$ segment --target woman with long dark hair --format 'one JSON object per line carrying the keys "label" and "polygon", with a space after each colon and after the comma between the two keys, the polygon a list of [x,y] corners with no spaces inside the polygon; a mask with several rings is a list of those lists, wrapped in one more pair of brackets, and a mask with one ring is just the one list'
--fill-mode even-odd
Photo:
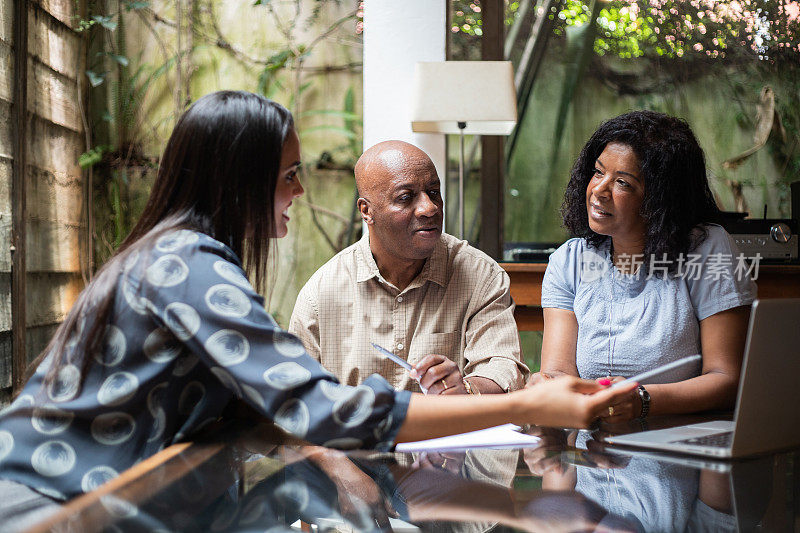
{"label": "woman with long dark hair", "polygon": [[542,297],[545,324],[540,378],[565,374],[591,379],[606,377],[619,380],[693,354],[702,354],[702,362],[660,377],[656,384],[639,387],[609,409],[603,419],[616,422],[660,414],[731,408],[736,396],[750,305],[757,294],[746,265],[729,235],[717,223],[721,215],[708,184],[703,152],[686,121],[651,111],[633,111],[605,121],[589,139],[574,164],[562,207],[563,223],[573,236],[552,255],[543,280]]}
{"label": "woman with long dark hair", "polygon": [[26,494],[64,500],[94,489],[142,459],[174,443],[190,438],[208,423],[221,419],[228,404],[236,397],[295,437],[331,447],[390,449],[394,443],[477,429],[508,421],[586,427],[619,393],[579,379],[563,379],[545,388],[492,397],[426,397],[392,389],[380,376],[373,376],[357,387],[344,386],[307,354],[299,340],[281,330],[263,307],[264,300],[253,287],[265,286],[270,238],[286,235],[291,201],[304,192],[296,174],[300,159],[300,143],[289,112],[276,103],[251,93],[224,91],[201,97],[179,120],[167,144],[149,201],[137,225],[116,253],[88,285],[38,361],[21,394],[0,417],[0,494],[14,493],[26,507]]}

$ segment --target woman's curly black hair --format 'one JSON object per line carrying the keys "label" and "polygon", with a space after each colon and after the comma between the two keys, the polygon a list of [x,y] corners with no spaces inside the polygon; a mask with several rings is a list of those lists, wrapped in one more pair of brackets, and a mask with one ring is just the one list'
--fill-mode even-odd
{"label": "woman's curly black hair", "polygon": [[589,243],[597,247],[610,237],[596,233],[590,229],[586,205],[586,191],[593,174],[596,160],[609,143],[616,142],[630,146],[639,159],[644,186],[644,195],[640,213],[646,223],[647,230],[644,253],[645,258],[654,257],[661,261],[664,253],[673,266],[680,255],[688,253],[705,238],[706,232],[702,229],[699,235],[693,229],[705,223],[720,221],[720,213],[708,184],[704,155],[689,125],[683,120],[653,111],[632,111],[603,122],[582,149],[572,169],[561,210],[564,225],[574,237],[585,237]]}

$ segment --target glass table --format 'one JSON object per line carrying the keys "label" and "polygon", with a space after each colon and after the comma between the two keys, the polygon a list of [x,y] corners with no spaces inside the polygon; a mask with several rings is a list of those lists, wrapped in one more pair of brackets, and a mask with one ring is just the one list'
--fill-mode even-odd
{"label": "glass table", "polygon": [[[621,427],[600,427],[593,432],[534,427],[529,432],[542,437],[538,445],[524,449],[476,449],[460,452],[410,454],[331,450],[291,441],[268,424],[231,424],[219,427],[202,439],[169,447],[100,488],[64,505],[61,512],[31,531],[396,531],[400,532],[563,531],[790,531],[800,529],[800,448],[744,460],[723,462],[609,446],[602,442],[606,435],[645,429],[637,421]],[[707,416],[656,418],[646,424],[651,429],[699,421]]]}

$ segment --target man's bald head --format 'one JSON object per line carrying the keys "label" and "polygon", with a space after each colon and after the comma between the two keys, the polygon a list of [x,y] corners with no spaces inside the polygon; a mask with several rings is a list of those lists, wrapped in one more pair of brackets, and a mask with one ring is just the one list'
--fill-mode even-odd
{"label": "man's bald head", "polygon": [[374,191],[384,189],[392,178],[402,174],[413,173],[419,171],[435,173],[435,167],[429,156],[421,149],[409,143],[398,140],[389,140],[374,145],[365,151],[358,160],[355,167],[355,175],[356,185],[360,196],[369,196]]}
{"label": "man's bald head", "polygon": [[369,230],[371,250],[383,275],[387,264],[404,265],[412,264],[420,269],[424,260],[430,256],[441,235],[443,220],[443,201],[440,188],[440,181],[433,163],[424,151],[406,142],[394,140],[377,144],[365,151],[356,164],[355,175],[359,196],[357,203],[359,211]]}

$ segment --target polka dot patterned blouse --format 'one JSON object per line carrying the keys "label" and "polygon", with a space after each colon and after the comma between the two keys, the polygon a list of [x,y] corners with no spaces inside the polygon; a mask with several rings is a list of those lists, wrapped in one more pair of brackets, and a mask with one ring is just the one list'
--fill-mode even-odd
{"label": "polka dot patterned blouse", "polygon": [[45,358],[18,398],[0,415],[0,476],[26,485],[47,496],[63,500],[94,489],[132,465],[171,444],[191,438],[203,426],[218,419],[232,398],[241,398],[291,435],[331,447],[389,449],[405,415],[411,393],[395,390],[382,378],[374,374],[358,387],[346,387],[308,355],[297,338],[281,330],[263,307],[263,300],[247,281],[238,258],[228,247],[206,235],[182,229],[162,236],[152,248],[133,252],[118,280],[112,315],[105,332],[102,352],[86,355],[95,358],[81,387],[79,368],[84,355],[68,348],[61,368],[50,386],[42,386],[50,358]]}

